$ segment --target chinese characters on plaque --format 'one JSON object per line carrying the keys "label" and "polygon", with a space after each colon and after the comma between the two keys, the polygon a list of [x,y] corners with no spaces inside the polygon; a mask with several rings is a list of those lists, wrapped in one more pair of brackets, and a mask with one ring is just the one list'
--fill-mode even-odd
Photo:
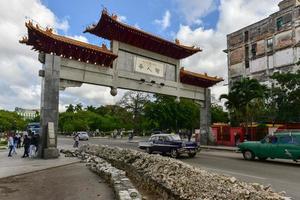
{"label": "chinese characters on plaque", "polygon": [[164,64],[158,61],[156,61],[140,57],[136,57],[135,67],[135,71],[141,73],[148,74],[153,76],[164,77]]}

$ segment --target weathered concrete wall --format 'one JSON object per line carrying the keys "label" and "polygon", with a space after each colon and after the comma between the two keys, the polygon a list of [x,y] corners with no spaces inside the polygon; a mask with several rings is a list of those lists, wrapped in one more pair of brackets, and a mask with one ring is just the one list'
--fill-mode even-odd
{"label": "weathered concrete wall", "polygon": [[245,68],[244,63],[240,63],[230,66],[229,71],[230,69],[230,75],[231,77],[236,76],[238,76],[245,73]]}
{"label": "weathered concrete wall", "polygon": [[257,45],[256,56],[260,56],[265,54],[265,49],[266,45],[265,44],[265,40],[261,40],[257,42]]}
{"label": "weathered concrete wall", "polygon": [[260,71],[266,70],[267,68],[267,58],[265,55],[264,57],[253,60],[250,63],[250,73],[254,73]]}
{"label": "weathered concrete wall", "polygon": [[243,47],[239,48],[238,48],[234,50],[231,52],[230,53],[230,65],[235,65],[235,64],[243,62],[245,58],[245,48]]}
{"label": "weathered concrete wall", "polygon": [[280,50],[282,51],[277,51],[274,56],[275,60],[274,58],[275,63],[274,61],[275,68],[278,67],[287,65],[295,63],[294,62],[294,53],[292,48],[287,48],[289,49]]}
{"label": "weathered concrete wall", "polygon": [[283,32],[275,36],[275,49],[277,49],[277,50],[289,47],[294,44],[293,38],[293,34],[292,30],[284,32]]}

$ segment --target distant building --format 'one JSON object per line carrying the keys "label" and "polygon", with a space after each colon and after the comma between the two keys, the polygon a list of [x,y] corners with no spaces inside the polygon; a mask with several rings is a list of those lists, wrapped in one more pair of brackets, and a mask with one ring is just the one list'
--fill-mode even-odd
{"label": "distant building", "polygon": [[27,109],[16,107],[15,110],[16,113],[24,119],[33,119],[37,116],[38,116],[40,111],[38,110],[40,109]]}
{"label": "distant building", "polygon": [[296,64],[299,60],[300,54],[300,0],[284,0],[279,3],[279,11],[272,14],[267,18],[227,35],[227,50],[225,50],[228,56],[228,69],[229,89],[234,82],[241,79],[241,77],[248,77],[257,79],[259,82],[264,83],[270,86],[272,84],[269,77],[276,71],[289,72],[287,71],[294,72],[300,69],[300,67]]}

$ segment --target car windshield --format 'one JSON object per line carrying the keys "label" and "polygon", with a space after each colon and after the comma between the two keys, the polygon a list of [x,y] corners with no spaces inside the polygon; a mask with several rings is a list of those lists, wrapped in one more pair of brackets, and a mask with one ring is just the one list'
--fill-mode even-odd
{"label": "car windshield", "polygon": [[171,139],[174,140],[181,140],[180,136],[178,135],[170,135]]}

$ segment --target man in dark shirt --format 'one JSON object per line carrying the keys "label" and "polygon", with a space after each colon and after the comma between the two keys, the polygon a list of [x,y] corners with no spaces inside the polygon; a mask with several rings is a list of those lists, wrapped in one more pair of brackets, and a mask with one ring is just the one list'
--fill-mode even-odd
{"label": "man in dark shirt", "polygon": [[22,157],[23,158],[30,156],[29,155],[29,149],[31,142],[29,137],[27,136],[29,135],[24,135],[23,145],[24,147],[24,153]]}

